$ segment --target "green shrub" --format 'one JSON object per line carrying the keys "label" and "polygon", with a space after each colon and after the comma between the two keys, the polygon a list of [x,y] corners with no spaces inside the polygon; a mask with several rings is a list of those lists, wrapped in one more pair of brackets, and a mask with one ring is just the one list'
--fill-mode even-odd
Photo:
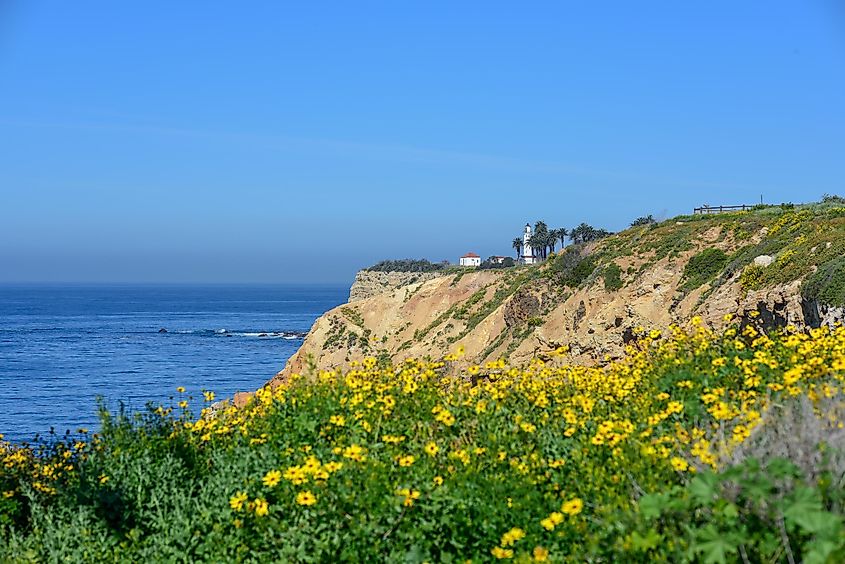
{"label": "green shrub", "polygon": [[802,294],[805,298],[814,299],[826,304],[836,306],[845,306],[845,258],[839,258],[821,266],[818,271],[807,278],[802,285]]}
{"label": "green shrub", "polygon": [[687,291],[694,289],[711,280],[719,274],[728,262],[728,256],[723,250],[712,248],[708,248],[690,258],[684,269],[681,288]]}
{"label": "green shrub", "polygon": [[540,326],[544,324],[544,320],[542,317],[536,316],[532,317],[527,320],[527,325],[530,327],[536,327]]}
{"label": "green shrub", "polygon": [[612,263],[603,269],[603,273],[604,287],[606,291],[615,291],[620,289],[624,286],[621,277],[621,269],[616,263]]}
{"label": "green shrub", "polygon": [[827,203],[827,204],[831,203],[840,205],[845,204],[845,198],[838,195],[832,195],[825,193],[822,198],[822,203]]}
{"label": "green shrub", "polygon": [[557,257],[552,267],[553,272],[557,273],[560,282],[564,285],[573,288],[579,287],[596,269],[596,260],[591,256],[582,256],[580,247],[573,245],[567,249]]}
{"label": "green shrub", "polygon": [[686,547],[669,560],[713,562],[777,562],[787,550],[794,561],[826,563],[834,561],[841,553],[843,542],[843,526],[841,516],[829,510],[823,490],[814,484],[808,484],[795,464],[786,459],[776,459],[763,466],[754,458],[720,472],[708,471],[694,477],[686,487],[643,496],[638,503],[640,520],[628,538],[635,552],[648,553],[657,548],[661,541],[673,539],[672,545]]}
{"label": "green shrub", "polygon": [[425,259],[402,259],[398,260],[385,260],[378,263],[365,269],[366,271],[387,272],[431,272],[443,270],[446,266],[441,263],[433,263]]}
{"label": "green shrub", "polygon": [[341,312],[345,318],[355,325],[362,328],[364,327],[364,321],[361,313],[352,307],[347,306],[341,308]]}

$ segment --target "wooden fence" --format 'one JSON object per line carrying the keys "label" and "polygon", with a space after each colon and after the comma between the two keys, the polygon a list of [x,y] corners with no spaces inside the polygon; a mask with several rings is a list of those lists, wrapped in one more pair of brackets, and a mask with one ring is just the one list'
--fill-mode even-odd
{"label": "wooden fence", "polygon": [[715,214],[728,212],[752,210],[752,205],[741,204],[743,205],[723,206],[706,206],[694,208],[694,214]]}

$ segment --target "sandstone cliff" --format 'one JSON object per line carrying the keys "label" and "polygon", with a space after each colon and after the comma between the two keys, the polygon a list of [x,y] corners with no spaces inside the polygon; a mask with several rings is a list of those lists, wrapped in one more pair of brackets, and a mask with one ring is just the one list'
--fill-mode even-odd
{"label": "sandstone cliff", "polygon": [[349,302],[357,301],[388,292],[392,290],[419,282],[424,282],[444,274],[438,271],[432,272],[386,272],[363,270],[357,273],[350,290]]}
{"label": "sandstone cliff", "polygon": [[[741,320],[753,318],[767,326],[812,326],[843,321],[842,301],[845,245],[845,214],[824,208],[680,218],[655,226],[634,228],[596,243],[567,248],[539,266],[428,276],[359,275],[349,304],[331,310],[317,320],[300,349],[274,379],[279,380],[309,367],[329,368],[371,355],[400,361],[408,357],[438,357],[462,345],[466,352],[463,363],[480,363],[505,356],[517,364],[562,345],[570,346],[572,362],[599,363],[622,354],[624,347],[640,330],[663,329],[674,323],[685,324],[695,315],[715,329],[725,326],[728,313]],[[814,296],[806,289],[819,287]]]}

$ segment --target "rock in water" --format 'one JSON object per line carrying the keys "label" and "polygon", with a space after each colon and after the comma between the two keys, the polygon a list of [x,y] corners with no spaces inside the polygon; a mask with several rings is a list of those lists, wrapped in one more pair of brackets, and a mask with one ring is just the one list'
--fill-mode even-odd
{"label": "rock in water", "polygon": [[158,331],[158,333],[168,333],[167,329],[165,328],[160,328]]}

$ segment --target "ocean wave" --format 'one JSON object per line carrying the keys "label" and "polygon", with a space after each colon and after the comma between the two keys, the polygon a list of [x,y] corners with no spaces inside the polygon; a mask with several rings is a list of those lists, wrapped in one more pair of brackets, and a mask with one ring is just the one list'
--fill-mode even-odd
{"label": "ocean wave", "polygon": [[298,331],[256,331],[252,330],[240,331],[234,331],[223,328],[217,329],[201,329],[179,330],[159,330],[158,332],[164,334],[228,337],[258,338],[263,339],[276,339],[293,340],[302,339],[306,336],[306,332]]}

